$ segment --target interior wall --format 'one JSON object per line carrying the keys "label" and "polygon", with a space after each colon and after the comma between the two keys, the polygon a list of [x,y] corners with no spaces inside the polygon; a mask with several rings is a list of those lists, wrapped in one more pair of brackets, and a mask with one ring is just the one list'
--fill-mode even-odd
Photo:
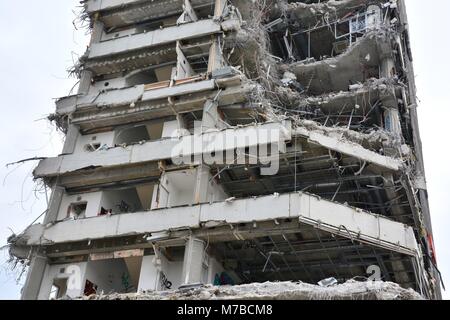
{"label": "interior wall", "polygon": [[175,120],[171,121],[168,121],[164,122],[163,127],[162,134],[162,138],[172,138],[177,137],[180,135],[182,128],[180,128],[179,122]]}
{"label": "interior wall", "polygon": [[63,195],[61,203],[58,214],[58,220],[63,220],[69,217],[67,214],[69,206],[73,203],[87,202],[86,218],[92,217],[96,217],[100,211],[100,205],[102,196],[102,192],[95,192],[91,193],[85,193],[77,195],[71,195],[65,194]]}
{"label": "interior wall", "polygon": [[139,283],[138,288],[138,292],[149,291],[156,291],[158,288],[157,284],[158,280],[158,274],[159,272],[154,263],[155,255],[143,256],[142,262]]}
{"label": "interior wall", "polygon": [[[161,176],[160,183],[154,188],[152,205],[152,209],[155,209],[188,205],[192,205],[196,203],[195,195],[198,179],[198,168],[195,169],[166,172]],[[220,185],[211,180],[212,176],[208,170],[202,178],[205,187],[198,192],[204,193],[204,202],[218,202],[223,201],[228,198],[228,196]]]}
{"label": "interior wall", "polygon": [[209,181],[208,186],[208,191],[207,189],[208,195],[207,202],[220,202],[224,201],[229,198],[229,197],[222,187],[223,186],[218,184],[214,181],[215,180],[211,181],[212,176],[210,172],[209,171],[208,180]]}
{"label": "interior wall", "polygon": [[140,125],[138,126],[120,129],[115,131],[114,145],[130,144],[134,144],[138,143],[142,141],[148,141],[150,140],[150,136],[145,125]]}
{"label": "interior wall", "polygon": [[[68,279],[68,286],[67,295],[72,298],[83,296],[86,279],[98,286],[98,293],[121,293],[125,292],[125,288],[122,277],[129,274],[129,281],[132,286],[128,291],[141,291],[168,290],[162,286],[160,274],[160,270],[164,273],[166,279],[172,283],[171,291],[179,288],[182,284],[183,261],[169,261],[163,254],[159,254],[160,266],[155,266],[155,255],[150,255],[142,257],[134,257],[122,259],[115,259],[85,262],[73,264],[55,265],[48,265],[45,272],[39,296],[40,300],[48,300],[55,279]],[[216,275],[220,275],[224,270],[223,266],[214,258],[210,256],[208,264],[208,269],[205,269],[204,280],[205,284],[213,284]],[[80,278],[68,278],[75,271]]]}
{"label": "interior wall", "polygon": [[208,273],[207,271],[206,276],[205,283],[210,284],[214,284],[214,282],[217,274],[219,277],[225,270],[220,262],[218,262],[215,258],[211,257],[210,256],[209,262]]}
{"label": "interior wall", "polygon": [[68,285],[66,295],[72,298],[76,297],[81,296],[84,288],[84,276],[86,271],[87,265],[86,261],[79,263],[71,264],[51,265],[47,265],[41,285],[38,297],[39,300],[48,300],[50,296],[51,290],[55,279],[68,279]]}
{"label": "interior wall", "polygon": [[182,275],[183,261],[169,261],[164,255],[160,254],[159,257],[161,263],[158,267],[155,265],[156,259],[156,255],[150,255],[143,258],[140,278],[139,285],[139,291],[153,291],[168,290],[162,286],[161,281],[161,276],[160,271],[163,272],[167,280],[172,283],[171,290],[176,290],[181,286],[182,282]]}
{"label": "interior wall", "polygon": [[196,180],[196,168],[191,170],[185,170],[173,172],[164,172],[160,180],[160,184],[156,187],[155,187],[153,199],[152,209],[181,206],[184,205],[192,205],[194,202],[194,195]]}
{"label": "interior wall", "polygon": [[126,288],[125,287],[122,280],[122,277],[129,274],[127,267],[125,263],[124,259],[114,259],[110,260],[94,261],[89,261],[87,265],[85,279],[90,281],[98,286],[98,293],[104,292],[104,294],[113,293],[124,293]]}
{"label": "interior wall", "polygon": [[149,134],[151,142],[152,141],[159,140],[162,138],[164,122],[157,122],[159,123],[154,123],[147,125],[147,130]]}
{"label": "interior wall", "polygon": [[143,257],[127,257],[129,258],[124,258],[124,261],[127,267],[128,272],[130,276],[130,281],[133,286],[133,289],[137,290],[139,286],[139,283],[141,268]]}
{"label": "interior wall", "polygon": [[136,187],[136,190],[138,195],[144,211],[149,210],[151,209],[152,199],[153,194],[155,186],[154,184],[146,184],[148,185],[143,185]]}
{"label": "interior wall", "polygon": [[110,132],[106,132],[102,133],[87,135],[79,135],[78,138],[75,148],[75,153],[86,153],[85,146],[92,143],[96,144],[99,143],[103,146],[104,145],[111,147],[113,146],[114,138],[114,133],[115,132],[111,131]]}
{"label": "interior wall", "polygon": [[108,90],[114,89],[118,89],[123,88],[127,86],[126,79],[123,77],[117,77],[119,78],[114,78],[110,79],[97,81],[93,84],[90,86],[89,93],[90,95],[94,95],[98,93],[101,90],[110,89]]}

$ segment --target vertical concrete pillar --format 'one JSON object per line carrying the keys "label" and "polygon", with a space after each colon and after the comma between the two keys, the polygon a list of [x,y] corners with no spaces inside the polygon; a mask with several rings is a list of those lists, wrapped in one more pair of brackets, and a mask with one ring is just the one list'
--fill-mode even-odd
{"label": "vertical concrete pillar", "polygon": [[176,117],[176,120],[170,121],[166,121],[163,125],[162,138],[176,138],[188,135],[190,134],[187,128],[185,120],[183,115],[179,113]]}
{"label": "vertical concrete pillar", "polygon": [[208,167],[204,165],[200,165],[197,169],[197,173],[195,189],[194,200],[194,205],[208,202],[208,189],[209,184],[210,174]]}
{"label": "vertical concrete pillar", "polygon": [[43,280],[47,264],[47,259],[44,257],[39,255],[35,255],[32,259],[29,267],[27,276],[25,284],[23,288],[21,299],[24,300],[38,300],[42,282]]}
{"label": "vertical concrete pillar", "polygon": [[219,129],[220,130],[226,128],[226,124],[225,123],[222,119],[222,114],[221,116],[219,108],[217,102],[209,99],[205,103],[203,111],[202,124],[202,132],[205,132],[209,130],[215,130]]}
{"label": "vertical concrete pillar", "polygon": [[72,124],[69,124],[68,130],[65,139],[65,141],[62,153],[65,154],[70,154],[74,153],[76,145],[76,143],[80,134],[79,129],[78,127]]}
{"label": "vertical concrete pillar", "polygon": [[93,76],[93,74],[91,71],[87,70],[83,70],[81,74],[80,82],[79,83],[78,94],[87,95],[89,91],[91,84]]}
{"label": "vertical concrete pillar", "polygon": [[103,34],[104,28],[104,24],[100,21],[98,20],[98,16],[99,14],[97,13],[94,18],[93,27],[91,35],[90,44],[96,43],[100,42]]}
{"label": "vertical concrete pillar", "polygon": [[206,245],[204,241],[197,238],[190,236],[186,244],[184,259],[182,275],[182,285],[188,285],[203,284],[203,274],[204,270],[203,265],[204,261],[205,249]]}
{"label": "vertical concrete pillar", "polygon": [[44,225],[48,225],[47,224],[56,222],[61,204],[62,200],[65,190],[62,186],[55,185],[52,190],[52,194],[49,203],[49,205],[47,213],[44,219]]}
{"label": "vertical concrete pillar", "polygon": [[219,35],[215,35],[213,36],[212,37],[212,44],[210,48],[209,54],[208,67],[208,72],[211,73],[215,70],[222,68],[225,64],[222,52],[220,45],[221,36]]}
{"label": "vertical concrete pillar", "polygon": [[[400,122],[400,115],[398,109],[398,104],[394,97],[394,102],[389,105],[385,105],[385,110],[383,114],[385,127],[386,130],[395,134],[399,136],[402,134]],[[382,57],[381,61],[380,70],[380,78],[392,78],[396,75],[395,64],[394,60],[391,56],[385,55],[387,56]],[[395,98],[395,90],[391,93]]]}
{"label": "vertical concrete pillar", "polygon": [[380,78],[390,78],[394,77],[396,73],[395,68],[395,63],[394,59],[390,56],[386,55],[385,56],[381,58],[380,71]]}
{"label": "vertical concrete pillar", "polygon": [[227,1],[225,0],[216,0],[215,2],[214,19],[214,20],[218,20],[223,14],[227,4]]}
{"label": "vertical concrete pillar", "polygon": [[180,23],[193,22],[199,21],[196,13],[190,1],[191,0],[184,0],[183,9],[184,11],[180,18],[178,19],[177,23],[182,24]]}
{"label": "vertical concrete pillar", "polygon": [[383,114],[384,114],[384,119],[385,129],[390,132],[398,136],[400,136],[402,133],[400,122],[400,117],[399,112],[397,108],[390,107],[386,107]]}
{"label": "vertical concrete pillar", "polygon": [[177,70],[175,80],[178,80],[191,77],[195,74],[195,72],[191,66],[187,58],[182,50],[180,41],[177,41],[176,45],[177,59]]}

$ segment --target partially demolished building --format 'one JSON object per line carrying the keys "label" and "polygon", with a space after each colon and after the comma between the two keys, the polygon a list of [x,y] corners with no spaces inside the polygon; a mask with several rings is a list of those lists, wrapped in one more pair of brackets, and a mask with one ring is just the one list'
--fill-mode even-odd
{"label": "partially demolished building", "polygon": [[97,293],[156,292],[204,284],[227,285],[282,281],[344,283],[350,279],[366,278],[393,282],[415,290],[427,299],[440,299],[440,279],[433,242],[417,116],[414,77],[404,0],[293,1],[285,0],[84,0],[82,19],[89,22],[92,35],[88,50],[73,70],[80,78],[78,94],[58,99],[56,112],[50,118],[67,135],[62,155],[42,160],[33,173],[53,189],[45,220],[10,238],[10,254],[30,266],[22,299],[72,298]]}

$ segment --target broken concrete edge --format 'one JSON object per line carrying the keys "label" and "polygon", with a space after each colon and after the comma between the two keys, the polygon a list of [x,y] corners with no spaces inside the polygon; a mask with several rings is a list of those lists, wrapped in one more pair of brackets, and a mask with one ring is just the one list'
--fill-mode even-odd
{"label": "broken concrete edge", "polygon": [[[218,152],[239,148],[252,147],[261,144],[269,144],[290,141],[292,138],[292,129],[290,120],[279,122],[256,123],[248,125],[239,126],[228,129],[215,129],[193,135],[168,138],[142,144],[137,144],[129,146],[124,146],[112,147],[106,150],[85,155],[81,155],[70,154],[52,158],[48,158],[40,162],[33,172],[34,178],[43,178],[53,176],[57,176],[81,170],[85,168],[100,167],[105,168],[140,163],[160,161],[175,158],[188,158],[202,155],[205,151],[190,148],[197,142],[201,141],[206,142]],[[239,134],[245,134],[246,131],[254,129],[257,136],[256,140],[249,143],[245,140],[240,141],[238,138]],[[271,130],[276,130],[279,136],[267,137],[267,132],[271,132]]]}
{"label": "broken concrete edge", "polygon": [[[85,168],[100,167],[105,168],[131,164],[159,161],[171,159],[176,155],[182,158],[203,154],[206,150],[190,150],[193,140],[216,141],[213,146],[216,153],[233,148],[250,147],[263,144],[270,144],[278,141],[263,141],[260,136],[255,143],[247,146],[234,145],[235,139],[229,141],[226,138],[245,133],[248,129],[265,130],[278,130],[280,142],[284,143],[298,137],[306,138],[309,143],[316,144],[327,149],[342,153],[355,158],[391,171],[398,172],[405,168],[402,160],[382,155],[370,150],[366,149],[357,143],[342,138],[343,131],[324,127],[310,121],[294,124],[296,127],[292,128],[293,124],[289,118],[280,122],[269,122],[262,124],[253,124],[218,130],[212,130],[204,133],[172,139],[166,139],[123,147],[112,147],[107,150],[80,156],[70,154],[42,160],[33,172],[35,178],[44,178],[76,172]],[[382,133],[366,135],[346,130],[346,134],[354,136],[361,140],[380,139],[379,137],[389,138],[387,133]],[[150,153],[145,150],[159,150],[155,153]],[[174,153],[178,148],[180,153]]]}
{"label": "broken concrete edge", "polygon": [[[45,226],[37,224],[30,227],[15,239],[11,245],[26,246],[45,246],[57,244],[133,235],[158,233],[168,230],[196,230],[214,221],[214,226],[288,219],[296,219],[300,222],[314,227],[320,230],[338,235],[356,241],[415,257],[419,256],[419,252],[413,228],[409,226],[369,212],[343,204],[329,201],[307,193],[298,192],[276,196],[268,196],[236,200],[232,202],[221,202],[179,207],[142,212],[101,217],[95,217],[79,220],[64,220]],[[274,207],[279,209],[279,213],[272,212]],[[230,212],[224,217],[224,211]]]}
{"label": "broken concrete edge", "polygon": [[[89,53],[86,61],[93,59],[104,59],[111,56],[122,54],[141,49],[146,48],[158,47],[181,40],[185,40],[195,37],[200,37],[222,32],[222,25],[212,19],[208,19],[173,26],[145,33],[141,33],[119,38],[117,38],[92,44],[89,49]],[[238,23],[234,27],[238,29],[239,25]]]}
{"label": "broken concrete edge", "polygon": [[56,100],[56,113],[58,116],[69,115],[77,111],[83,111],[95,108],[110,108],[127,105],[129,106],[134,103],[141,103],[159,100],[201,92],[217,90],[236,86],[240,86],[242,82],[247,83],[246,78],[241,75],[234,75],[220,80],[213,79],[211,80],[205,80],[163,88],[150,90],[146,90],[144,85],[140,85],[115,89],[109,89],[100,91],[96,94],[91,94],[85,95],[81,94],[77,94],[60,98]]}
{"label": "broken concrete edge", "polygon": [[122,57],[133,52],[139,52],[144,49],[152,49],[156,52],[161,49],[178,41],[204,37],[225,32],[236,32],[240,30],[242,25],[242,21],[240,17],[235,15],[230,15],[224,19],[208,19],[174,25],[148,32],[132,34],[122,37],[91,43],[86,52],[79,60],[73,68],[72,73],[80,75],[82,71],[92,69],[91,63],[101,63],[113,59]]}
{"label": "broken concrete edge", "polygon": [[383,55],[382,48],[384,49],[387,44],[388,47],[391,42],[393,35],[397,35],[397,32],[389,28],[383,28],[371,31],[370,31],[363,35],[359,40],[355,42],[350,46],[342,53],[337,56],[318,61],[309,59],[303,61],[299,61],[288,65],[283,67],[292,70],[298,74],[312,68],[313,69],[319,67],[328,67],[333,69],[342,61],[350,57],[354,52],[363,47],[367,47],[374,44],[377,48],[378,53],[381,57]]}
{"label": "broken concrete edge", "polygon": [[321,95],[315,96],[306,96],[305,105],[313,106],[317,106],[321,107],[323,105],[330,104],[340,99],[347,98],[353,98],[373,93],[379,94],[384,92],[388,92],[388,94],[392,94],[389,90],[394,91],[397,95],[401,95],[401,90],[406,86],[398,78],[394,78],[371,78],[366,81],[352,86],[350,91],[343,91],[327,93]]}
{"label": "broken concrete edge", "polygon": [[[142,0],[101,0],[83,0],[79,2],[84,5],[84,11],[86,14],[93,15],[98,13],[112,11],[118,9],[124,9],[128,6],[132,6],[138,4],[148,4],[148,1]],[[194,8],[197,2],[203,3],[207,1],[196,0],[192,0]],[[159,3],[164,4],[163,1],[158,0],[153,2],[149,4]]]}
{"label": "broken concrete edge", "polygon": [[381,167],[396,172],[401,171],[404,167],[403,161],[401,160],[379,154],[373,151],[367,149],[356,143],[351,142],[346,139],[341,139],[329,136],[320,131],[310,131],[305,128],[296,128],[294,131],[294,136],[297,135],[302,136],[308,139],[308,142],[313,143],[331,150],[342,153]]}

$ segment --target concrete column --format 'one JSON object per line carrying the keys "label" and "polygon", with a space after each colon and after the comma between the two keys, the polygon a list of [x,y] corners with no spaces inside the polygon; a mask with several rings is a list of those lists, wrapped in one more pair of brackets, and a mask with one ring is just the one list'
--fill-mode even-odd
{"label": "concrete column", "polygon": [[182,275],[182,285],[188,285],[203,284],[203,274],[204,270],[203,266],[205,251],[205,242],[195,237],[191,236],[186,243],[184,259]]}
{"label": "concrete column", "polygon": [[222,68],[225,64],[222,52],[220,46],[220,41],[221,37],[220,35],[216,35],[211,37],[213,42],[210,48],[209,54],[208,67],[208,72],[211,73],[215,70]]}
{"label": "concrete column", "polygon": [[[100,42],[103,34],[104,28],[104,24],[100,21],[98,19],[98,13],[94,18],[92,33],[91,34],[90,45]],[[86,95],[88,92],[91,85],[92,77],[93,79],[93,74],[91,71],[87,70],[83,70],[81,74],[81,75],[78,92],[80,94]]]}
{"label": "concrete column", "polygon": [[184,0],[183,9],[184,11],[180,18],[178,19],[177,23],[182,24],[180,23],[193,22],[199,21],[196,13],[191,4],[190,0]]}
{"label": "concrete column", "polygon": [[384,115],[384,119],[385,129],[390,132],[398,136],[402,136],[402,132],[400,122],[400,117],[398,109],[390,107],[385,108],[385,109],[383,113]]}
{"label": "concrete column", "polygon": [[104,24],[100,21],[98,19],[98,12],[94,18],[93,27],[91,35],[90,43],[92,46],[92,44],[100,42],[103,34],[104,28]]}
{"label": "concrete column", "polygon": [[194,205],[208,202],[208,189],[209,184],[210,174],[208,167],[204,165],[200,165],[197,169],[197,175],[195,189],[194,201]]}
{"label": "concrete column", "polygon": [[81,74],[80,82],[79,83],[78,94],[87,95],[89,91],[91,84],[93,76],[93,74],[91,71],[87,70],[83,70]]}
{"label": "concrete column", "polygon": [[170,121],[166,121],[163,125],[162,138],[175,138],[185,136],[190,134],[188,130],[187,129],[186,124],[184,120],[184,116],[180,114],[178,114],[176,118],[176,120]]}
{"label": "concrete column", "polygon": [[76,143],[80,134],[79,129],[78,127],[72,124],[69,124],[68,130],[65,139],[65,141],[62,153],[65,154],[70,154],[74,153],[76,145]]}
{"label": "concrete column", "polygon": [[42,282],[43,280],[47,264],[47,259],[39,255],[35,255],[32,259],[28,272],[25,284],[23,288],[21,299],[24,300],[38,300]]}
{"label": "concrete column", "polygon": [[56,185],[53,188],[51,197],[49,203],[49,207],[46,215],[44,221],[44,225],[48,225],[47,224],[56,222],[62,200],[65,190],[63,187]]}
{"label": "concrete column", "polygon": [[226,7],[227,1],[225,0],[216,0],[215,2],[214,19],[214,20],[218,20],[223,14]]}
{"label": "concrete column", "polygon": [[202,125],[202,132],[205,132],[209,130],[225,129],[226,125],[222,119],[219,108],[217,102],[211,100],[207,100],[205,103],[203,112]]}
{"label": "concrete column", "polygon": [[177,59],[177,71],[175,79],[178,80],[191,77],[195,74],[195,72],[191,66],[187,58],[181,48],[181,42],[177,41],[176,45]]}
{"label": "concrete column", "polygon": [[[392,100],[392,102],[384,103],[385,106],[385,110],[383,114],[385,127],[386,130],[400,136],[402,135],[400,120],[400,115],[398,109],[398,105],[397,101],[395,97],[395,91],[393,91],[391,98],[386,100]],[[396,75],[395,64],[394,59],[390,56],[385,56],[381,59],[380,72],[380,78],[392,78]]]}
{"label": "concrete column", "polygon": [[381,58],[380,71],[380,78],[391,78],[395,76],[396,72],[395,67],[395,63],[394,59],[390,56],[385,56]]}

